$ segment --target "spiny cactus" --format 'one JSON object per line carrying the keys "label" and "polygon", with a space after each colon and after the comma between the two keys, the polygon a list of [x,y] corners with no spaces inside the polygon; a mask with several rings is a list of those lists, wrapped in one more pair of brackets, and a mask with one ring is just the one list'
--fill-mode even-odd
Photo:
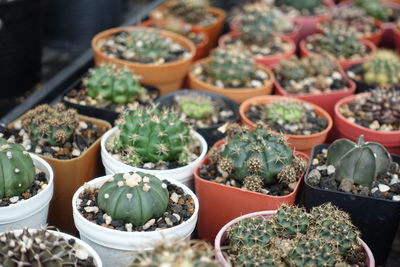
{"label": "spiny cactus", "polygon": [[274,217],[274,224],[276,228],[280,235],[288,238],[295,235],[299,233],[306,233],[308,228],[309,221],[309,217],[304,209],[297,207],[293,206],[289,206],[284,203],[277,211],[276,215]]}
{"label": "spiny cactus", "polygon": [[36,230],[32,230],[24,229],[19,235],[14,232],[7,232],[0,234],[0,263],[5,267],[28,266],[42,266],[46,267],[57,266],[78,266],[79,261],[88,259],[89,264],[84,266],[95,266],[92,258],[81,259],[83,254],[87,255],[87,252],[81,254],[78,249],[83,249],[75,247],[73,242],[65,239],[44,229]]}
{"label": "spiny cactus", "polygon": [[0,177],[0,198],[17,196],[21,194],[27,190],[33,183],[35,178],[35,169],[32,158],[30,156],[25,150],[23,146],[19,144],[13,143],[8,143],[4,138],[0,138],[0,170],[1,168]]}
{"label": "spiny cactus", "polygon": [[212,100],[210,96],[199,94],[186,94],[184,95],[180,95],[175,98],[178,104],[179,108],[184,115],[189,118],[200,119],[207,118],[214,114],[215,110],[215,107]]}
{"label": "spiny cactus", "polygon": [[197,24],[205,20],[208,11],[209,5],[209,0],[174,0],[168,10],[169,14],[176,17],[180,18],[186,22],[192,24]]}
{"label": "spiny cactus", "polygon": [[190,135],[190,130],[183,122],[179,120],[176,114],[166,111],[160,111],[154,108],[148,108],[146,109],[140,109],[128,112],[124,114],[122,119],[118,126],[120,131],[114,143],[114,151],[122,154],[122,160],[127,164],[134,166],[149,162],[155,163],[164,162],[177,162],[181,164],[185,164],[191,161],[190,156],[190,148],[194,140]]}
{"label": "spiny cactus", "polygon": [[356,0],[355,3],[356,5],[365,10],[368,15],[373,17],[381,21],[386,22],[390,19],[389,18],[392,14],[392,10],[389,8],[383,5],[382,4],[379,0]]}
{"label": "spiny cactus", "polygon": [[265,117],[269,120],[274,121],[282,120],[285,122],[290,123],[299,122],[304,117],[305,113],[304,107],[299,103],[292,101],[286,100],[288,101],[276,101],[269,105],[266,111]]}
{"label": "spiny cactus", "polygon": [[260,267],[283,266],[283,262],[281,261],[279,256],[268,252],[265,248],[261,246],[256,245],[254,246],[249,246],[248,248],[240,250],[238,254],[233,259],[234,263],[235,261],[235,266],[242,267],[251,267],[255,266]]}
{"label": "spiny cactus", "polygon": [[129,266],[132,267],[150,267],[163,266],[186,267],[190,266],[193,267],[217,267],[221,265],[214,259],[214,253],[210,245],[204,241],[196,240],[192,240],[179,243],[164,243],[155,247],[154,250],[141,252],[136,256],[134,260]]}
{"label": "spiny cactus", "polygon": [[125,104],[136,100],[143,91],[143,87],[139,84],[139,76],[134,75],[127,67],[118,67],[115,65],[109,64],[96,67],[90,70],[89,75],[84,81],[84,83],[87,88],[88,95],[93,98],[103,100],[109,101],[116,104]]}
{"label": "spiny cactus", "polygon": [[121,220],[126,223],[130,223],[135,226],[141,226],[151,219],[158,219],[163,215],[167,208],[169,201],[169,194],[167,189],[167,185],[163,183],[160,179],[153,175],[140,172],[131,172],[123,174],[116,174],[101,186],[97,199],[99,208],[105,212],[115,220]]}
{"label": "spiny cactus", "polygon": [[53,146],[62,145],[71,139],[72,136],[78,125],[77,111],[74,109],[67,109],[64,104],[59,103],[54,106],[54,108],[46,104],[41,105],[27,112],[22,122],[23,127],[33,141]]}
{"label": "spiny cactus", "polygon": [[335,172],[334,176],[337,181],[341,181],[344,179],[352,179],[355,184],[370,187],[378,175],[386,171],[391,161],[391,157],[387,150],[383,146],[378,143],[372,142],[368,142],[364,143],[364,137],[362,135],[358,137],[357,144],[347,139],[339,139],[334,141],[328,148],[328,153],[327,164],[335,167]]}
{"label": "spiny cactus", "polygon": [[251,80],[254,75],[256,68],[256,64],[251,53],[243,47],[231,45],[228,45],[224,47],[219,47],[214,50],[211,54],[211,61],[208,68],[209,75],[213,78],[222,82],[227,85],[232,84],[242,85],[247,83]]}
{"label": "spiny cactus", "polygon": [[370,84],[374,84],[380,86],[395,86],[400,84],[400,57],[393,51],[386,49],[378,49],[376,55],[373,60],[362,64],[363,72],[363,77],[365,81]]}
{"label": "spiny cactus", "polygon": [[320,6],[322,4],[322,0],[301,0],[303,1],[295,0],[277,0],[274,2],[278,5],[285,5],[290,6],[299,10],[305,9],[310,10]]}

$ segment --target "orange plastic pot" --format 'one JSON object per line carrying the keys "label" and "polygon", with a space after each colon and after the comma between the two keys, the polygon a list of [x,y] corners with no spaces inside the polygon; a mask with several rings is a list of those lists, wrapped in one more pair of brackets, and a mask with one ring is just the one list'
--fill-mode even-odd
{"label": "orange plastic pot", "polygon": [[256,128],[256,124],[249,119],[244,113],[249,110],[252,105],[267,104],[272,103],[276,101],[280,101],[287,100],[298,102],[305,102],[311,106],[316,114],[321,117],[328,121],[328,126],[321,132],[305,136],[306,135],[297,135],[283,134],[288,137],[289,144],[295,149],[308,155],[310,155],[312,148],[317,145],[324,143],[327,137],[328,133],[331,129],[333,125],[332,119],[326,111],[320,107],[312,103],[292,97],[287,97],[281,96],[272,95],[268,96],[260,96],[251,98],[245,101],[240,105],[239,112],[241,119],[242,123],[252,129]]}
{"label": "orange plastic pot", "polygon": [[[367,62],[371,60],[372,60],[376,53],[377,47],[371,42],[367,40],[360,40],[368,49],[370,52],[368,55],[362,58],[356,59],[348,59],[336,58],[337,61],[341,66],[344,70],[347,70],[350,66]],[[307,39],[310,38],[319,38],[323,35],[319,34],[315,34],[305,39],[300,42],[300,55],[303,56],[315,55],[319,55],[320,54],[311,51],[306,48]]]}
{"label": "orange plastic pot", "polygon": [[[257,211],[272,210],[276,210],[281,204],[286,203],[290,205],[294,204],[296,198],[303,180],[303,174],[296,186],[293,192],[285,196],[271,196],[221,184],[203,179],[199,175],[200,166],[210,164],[209,154],[196,168],[194,172],[195,182],[195,191],[200,203],[199,217],[198,222],[198,233],[200,238],[209,242],[213,242],[218,231],[229,221],[241,215]],[[309,160],[308,156],[302,153],[296,152],[296,156]],[[213,147],[218,147],[225,143],[225,140],[220,140]]]}
{"label": "orange plastic pot", "polygon": [[[72,213],[72,197],[76,190],[86,182],[101,175],[104,171],[101,161],[100,152],[100,138],[78,157],[68,160],[63,160],[51,158],[43,155],[36,154],[48,162],[54,170],[55,177],[54,184],[54,194],[50,206],[48,219],[49,225],[57,227],[60,231],[75,234],[77,231],[74,225]],[[105,132],[112,126],[106,121],[80,115],[78,115],[79,120],[92,123]],[[24,115],[16,120],[22,120],[26,116]],[[7,125],[11,128],[15,121]]]}
{"label": "orange plastic pot", "polygon": [[[273,55],[265,56],[258,56],[254,55],[254,58],[256,61],[258,63],[268,67],[271,66],[278,64],[281,60],[286,59],[287,59],[293,56],[296,51],[296,45],[293,41],[293,40],[286,36],[282,35],[277,35],[278,37],[284,41],[284,42],[289,43],[290,47],[288,51],[281,53]],[[219,40],[219,46],[224,46],[227,39],[231,37],[234,38],[239,36],[241,34],[237,31],[235,32],[231,32],[222,36]]]}
{"label": "orange plastic pot", "polygon": [[[197,34],[201,34],[205,37],[204,38],[202,42],[196,45],[196,52],[194,58],[193,56],[193,61],[195,61],[205,56],[206,48],[209,42],[209,38],[207,34],[202,30],[199,29],[199,28],[189,24],[191,28],[191,31]],[[161,28],[167,23],[163,20],[147,20],[139,24],[139,26],[144,26],[148,27],[153,26],[158,26],[156,27]]]}
{"label": "orange plastic pot", "polygon": [[[266,95],[271,94],[273,88],[273,84],[275,80],[274,75],[271,70],[261,65],[256,66],[260,68],[267,72],[270,79],[263,87],[257,88],[220,88],[213,85],[200,80],[195,76],[190,71],[188,77],[189,82],[189,86],[191,89],[195,89],[199,90],[206,91],[218,94],[223,95],[235,101],[236,103],[240,103],[251,97],[262,95]],[[206,65],[210,62],[211,58],[206,58],[200,60],[195,63],[198,64],[202,64]]]}
{"label": "orange plastic pot", "polygon": [[355,101],[356,99],[369,97],[371,93],[364,93],[346,97],[336,103],[335,108],[335,112],[334,117],[335,127],[339,133],[339,138],[346,138],[351,140],[356,141],[359,135],[363,134],[366,141],[371,141],[380,143],[387,148],[390,153],[395,154],[400,154],[400,131],[381,131],[371,130],[367,128],[361,126],[346,119],[339,111],[342,106],[348,103]]}
{"label": "orange plastic pot", "polygon": [[[141,82],[145,84],[159,88],[161,95],[163,95],[180,89],[184,79],[187,74],[193,58],[196,52],[196,48],[192,42],[186,38],[178,34],[167,31],[160,30],[161,34],[165,37],[171,38],[175,42],[181,45],[191,53],[190,57],[180,60],[159,65],[151,64],[143,64],[131,62],[124,60],[110,57],[101,52],[98,46],[99,41],[103,40],[112,35],[121,31],[131,31],[134,29],[141,27],[121,27],[109,29],[98,34],[92,39],[92,48],[96,65],[103,63],[112,63],[118,66],[126,66],[138,75],[142,77]],[[150,31],[154,31],[157,29],[146,28]]]}

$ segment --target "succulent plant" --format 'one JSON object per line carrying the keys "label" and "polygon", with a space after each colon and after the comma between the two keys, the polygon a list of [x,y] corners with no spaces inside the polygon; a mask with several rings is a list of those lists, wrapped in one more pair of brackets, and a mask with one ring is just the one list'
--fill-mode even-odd
{"label": "succulent plant", "polygon": [[388,21],[390,16],[391,16],[392,10],[389,8],[383,5],[382,4],[379,0],[356,0],[355,3],[356,5],[365,10],[365,11],[368,15],[373,17],[379,20],[384,22]]}
{"label": "succulent plant", "polygon": [[1,168],[0,177],[0,198],[17,196],[21,194],[27,190],[33,183],[35,179],[35,169],[32,158],[30,156],[25,150],[23,146],[19,144],[13,143],[8,143],[4,138],[0,138],[0,170]]}
{"label": "succulent plant", "polygon": [[308,229],[309,220],[309,216],[307,214],[304,209],[295,206],[291,206],[284,204],[278,209],[276,214],[274,217],[274,222],[275,228],[281,236],[283,236],[287,238],[292,237],[299,233],[306,233]]}
{"label": "succulent plant", "polygon": [[192,24],[197,24],[205,20],[206,16],[208,12],[209,4],[209,0],[174,0],[168,10],[169,14],[176,17],[180,18],[186,22]]}
{"label": "succulent plant", "polygon": [[134,260],[130,265],[130,267],[153,267],[164,266],[185,267],[189,266],[194,267],[217,267],[221,265],[214,259],[214,253],[210,245],[204,241],[196,240],[185,241],[187,242],[176,243],[166,243],[156,246],[154,250],[141,252],[136,256]]}
{"label": "succulent plant", "polygon": [[22,121],[22,125],[25,131],[27,131],[31,139],[31,140],[53,146],[62,145],[70,140],[79,123],[78,122],[77,111],[74,109],[67,109],[64,104],[59,103],[52,107],[46,104],[40,105],[33,109],[28,111]]}
{"label": "succulent plant", "polygon": [[83,253],[80,253],[79,249],[81,249],[74,246],[74,240],[67,240],[50,232],[45,229],[33,230],[24,229],[21,233],[10,232],[0,233],[0,263],[5,267],[28,266],[36,267],[37,266],[49,267],[56,266],[79,266],[78,263],[82,260],[88,260],[86,266],[94,266],[93,258],[89,259],[89,257],[84,258],[83,254],[87,255],[87,252]]}
{"label": "succulent plant", "polygon": [[199,94],[186,94],[184,95],[180,95],[175,98],[182,113],[188,118],[201,119],[209,117],[215,113],[215,107],[212,100],[210,96]]}
{"label": "succulent plant", "polygon": [[299,103],[292,101],[287,100],[289,101],[276,101],[270,104],[266,110],[266,112],[265,116],[268,120],[275,121],[282,120],[287,123],[300,122],[303,117],[305,113],[304,107]]}
{"label": "succulent plant", "polygon": [[151,219],[157,219],[161,217],[167,209],[169,201],[169,193],[167,189],[167,185],[163,183],[160,179],[153,175],[140,172],[131,172],[123,174],[116,174],[101,186],[97,199],[99,208],[105,212],[115,220],[121,220],[126,223],[130,223],[134,226],[142,226]]}
{"label": "succulent plant", "polygon": [[89,76],[83,81],[87,88],[88,95],[93,98],[109,101],[116,104],[125,104],[133,101],[137,99],[139,95],[143,90],[143,88],[139,82],[139,76],[134,75],[127,67],[118,67],[115,65],[109,64],[96,67],[90,70]]}
{"label": "succulent plant", "polygon": [[176,114],[166,111],[160,111],[154,108],[147,108],[130,111],[123,115],[121,122],[118,125],[120,132],[115,141],[113,150],[122,154],[122,159],[125,163],[133,166],[137,166],[143,163],[150,162],[154,163],[165,162],[177,162],[181,164],[185,164],[191,161],[190,156],[190,146],[194,142],[190,134],[190,130],[183,122],[179,120]]}
{"label": "succulent plant", "polygon": [[393,51],[386,49],[378,49],[375,57],[370,61],[362,64],[363,72],[363,77],[366,83],[381,86],[395,86],[400,84],[400,57]]}
{"label": "succulent plant", "polygon": [[364,142],[364,137],[362,135],[358,137],[357,144],[347,139],[339,139],[334,141],[328,148],[328,153],[327,164],[335,167],[335,172],[334,176],[337,181],[341,181],[344,179],[352,179],[355,184],[370,187],[378,175],[386,171],[391,161],[390,155],[384,147],[378,143],[372,142]]}
{"label": "succulent plant", "polygon": [[290,6],[299,10],[305,9],[310,10],[315,8],[321,5],[322,4],[322,0],[306,0],[302,1],[294,0],[277,0],[274,2],[278,5],[285,5]]}

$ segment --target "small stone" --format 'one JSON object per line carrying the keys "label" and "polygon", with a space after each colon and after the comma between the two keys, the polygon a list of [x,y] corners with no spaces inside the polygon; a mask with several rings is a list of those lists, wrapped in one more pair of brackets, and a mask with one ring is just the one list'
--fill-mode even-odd
{"label": "small stone", "polygon": [[335,167],[333,165],[329,165],[327,168],[327,174],[330,175],[335,173]]}
{"label": "small stone", "polygon": [[255,88],[258,88],[263,86],[263,83],[261,81],[257,80],[252,80],[251,82],[251,86]]}
{"label": "small stone", "polygon": [[288,184],[288,187],[292,190],[294,190],[297,184],[297,182],[292,183]]}
{"label": "small stone", "polygon": [[218,88],[224,88],[224,83],[220,80],[216,80],[216,82],[215,83]]}
{"label": "small stone", "polygon": [[142,226],[143,230],[147,230],[148,229],[153,225],[154,225],[155,221],[154,217],[153,219],[152,219],[147,222]]}
{"label": "small stone", "polygon": [[79,149],[75,148],[74,148],[71,154],[73,154],[71,155],[76,157],[80,156],[81,153]]}
{"label": "small stone", "polygon": [[84,208],[86,212],[91,213],[91,212],[96,213],[99,211],[99,208],[95,206],[91,207],[91,206],[87,207]]}
{"label": "small stone", "polygon": [[38,146],[37,145],[34,152],[37,154],[40,154],[42,152],[42,148]]}
{"label": "small stone", "polygon": [[264,80],[268,79],[268,76],[266,72],[260,69],[259,69],[255,71],[255,76],[259,77],[260,79]]}
{"label": "small stone", "polygon": [[368,187],[362,187],[359,194],[365,196],[369,196],[370,191]]}
{"label": "small stone", "polygon": [[77,248],[79,249],[75,249],[75,255],[78,259],[82,260],[86,260],[89,256],[88,252],[85,249],[81,248]]}
{"label": "small stone", "polygon": [[178,223],[181,219],[181,216],[175,213],[173,213],[173,216],[177,219]]}
{"label": "small stone", "polygon": [[378,186],[379,190],[380,191],[384,193],[384,192],[388,192],[390,189],[391,188],[387,185],[383,184],[379,184]]}
{"label": "small stone", "polygon": [[79,124],[79,128],[83,129],[87,129],[88,127],[87,123],[83,121],[80,121]]}
{"label": "small stone", "polygon": [[312,165],[318,165],[319,164],[319,160],[316,158],[315,157],[312,161]]}
{"label": "small stone", "polygon": [[392,174],[391,177],[390,185],[392,185],[400,182],[400,181],[397,174]]}
{"label": "small stone", "polygon": [[316,169],[320,171],[326,170],[327,168],[327,166],[325,165],[319,165],[321,166],[317,166]]}
{"label": "small stone", "polygon": [[106,224],[109,225],[111,223],[112,219],[112,217],[106,214],[104,214],[103,216],[103,220],[104,219]]}
{"label": "small stone", "polygon": [[125,227],[127,230],[127,232],[132,232],[133,228],[133,225],[131,223],[127,223],[126,225],[125,223]]}
{"label": "small stone", "polygon": [[374,130],[378,130],[380,127],[380,125],[378,121],[376,120],[374,120],[369,126],[370,129]]}
{"label": "small stone", "polygon": [[19,197],[18,196],[14,196],[14,197],[9,198],[9,201],[12,203],[16,203],[19,199]]}
{"label": "small stone", "polygon": [[400,195],[394,195],[392,198],[393,201],[400,201]]}
{"label": "small stone", "polygon": [[17,120],[13,125],[14,129],[19,130],[22,128],[22,124],[21,120]]}
{"label": "small stone", "polygon": [[339,189],[340,190],[344,192],[351,192],[351,190],[354,184],[354,180],[353,179],[345,178],[340,182]]}
{"label": "small stone", "polygon": [[379,188],[375,187],[371,189],[371,193],[373,194],[377,191],[379,190],[377,189]]}
{"label": "small stone", "polygon": [[165,218],[165,222],[166,222],[168,226],[173,226],[173,222],[167,217]]}
{"label": "small stone", "polygon": [[179,199],[179,195],[174,192],[173,192],[170,197],[171,200],[175,203],[177,203]]}
{"label": "small stone", "polygon": [[314,169],[310,171],[308,175],[307,180],[310,184],[316,186],[320,184],[321,174],[317,169]]}

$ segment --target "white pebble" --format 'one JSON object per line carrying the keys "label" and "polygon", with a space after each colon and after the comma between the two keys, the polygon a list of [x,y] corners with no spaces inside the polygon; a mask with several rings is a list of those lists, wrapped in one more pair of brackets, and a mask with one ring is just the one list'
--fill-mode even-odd
{"label": "white pebble", "polygon": [[15,197],[12,197],[8,200],[12,203],[16,203],[19,199],[19,197],[17,196],[13,196]]}
{"label": "white pebble", "polygon": [[327,174],[330,175],[334,173],[335,173],[335,167],[333,165],[329,165],[327,168]]}
{"label": "white pebble", "polygon": [[262,87],[263,83],[261,81],[257,80],[252,80],[251,82],[251,86],[257,88]]}
{"label": "white pebble", "polygon": [[38,146],[35,148],[35,153],[38,154],[40,154],[42,152],[42,148]]}
{"label": "white pebble", "polygon": [[131,223],[127,223],[126,225],[125,223],[125,226],[127,230],[127,232],[132,232],[133,228],[133,225]]}
{"label": "white pebble", "polygon": [[175,213],[173,213],[173,216],[176,217],[176,218],[179,222],[181,220],[181,216]]}
{"label": "white pebble", "polygon": [[170,197],[171,200],[175,203],[177,203],[179,199],[179,195],[174,192],[173,192]]}
{"label": "white pebble", "polygon": [[392,198],[393,201],[400,201],[400,195],[394,195]]}
{"label": "white pebble", "polygon": [[82,260],[86,260],[87,259],[89,255],[87,251],[85,249],[81,248],[79,249],[75,249],[75,256],[80,259]]}
{"label": "white pebble", "polygon": [[390,190],[390,187],[384,184],[380,184],[378,185],[379,191],[384,192],[386,192]]}
{"label": "white pebble", "polygon": [[375,187],[371,189],[371,193],[375,193],[378,189],[379,188]]}
{"label": "white pebble", "polygon": [[391,185],[395,184],[400,182],[400,181],[397,174],[392,174],[390,184]]}
{"label": "white pebble", "polygon": [[166,187],[168,186],[164,183],[162,183],[161,187],[164,189],[168,188]]}
{"label": "white pebble", "polygon": [[21,129],[22,128],[22,124],[21,120],[17,120],[13,125],[13,127],[17,130]]}
{"label": "white pebble", "polygon": [[166,216],[165,221],[167,224],[167,225],[172,226],[173,226],[173,222],[168,218]]}
{"label": "white pebble", "polygon": [[72,156],[78,157],[79,156],[80,156],[81,153],[79,149],[75,148],[74,148],[72,152]]}
{"label": "white pebble", "polygon": [[97,213],[99,210],[99,208],[95,206],[91,207],[93,206],[88,206],[90,207],[86,207],[84,208],[86,212],[90,213],[91,212]]}
{"label": "white pebble", "polygon": [[143,229],[146,230],[150,228],[155,222],[155,219],[154,218],[150,220],[143,225]]}
{"label": "white pebble", "polygon": [[88,127],[87,123],[83,121],[80,121],[79,124],[79,128],[83,129],[87,129]]}
{"label": "white pebble", "polygon": [[108,226],[112,221],[112,217],[108,215],[106,215],[104,219],[105,219],[105,222]]}

